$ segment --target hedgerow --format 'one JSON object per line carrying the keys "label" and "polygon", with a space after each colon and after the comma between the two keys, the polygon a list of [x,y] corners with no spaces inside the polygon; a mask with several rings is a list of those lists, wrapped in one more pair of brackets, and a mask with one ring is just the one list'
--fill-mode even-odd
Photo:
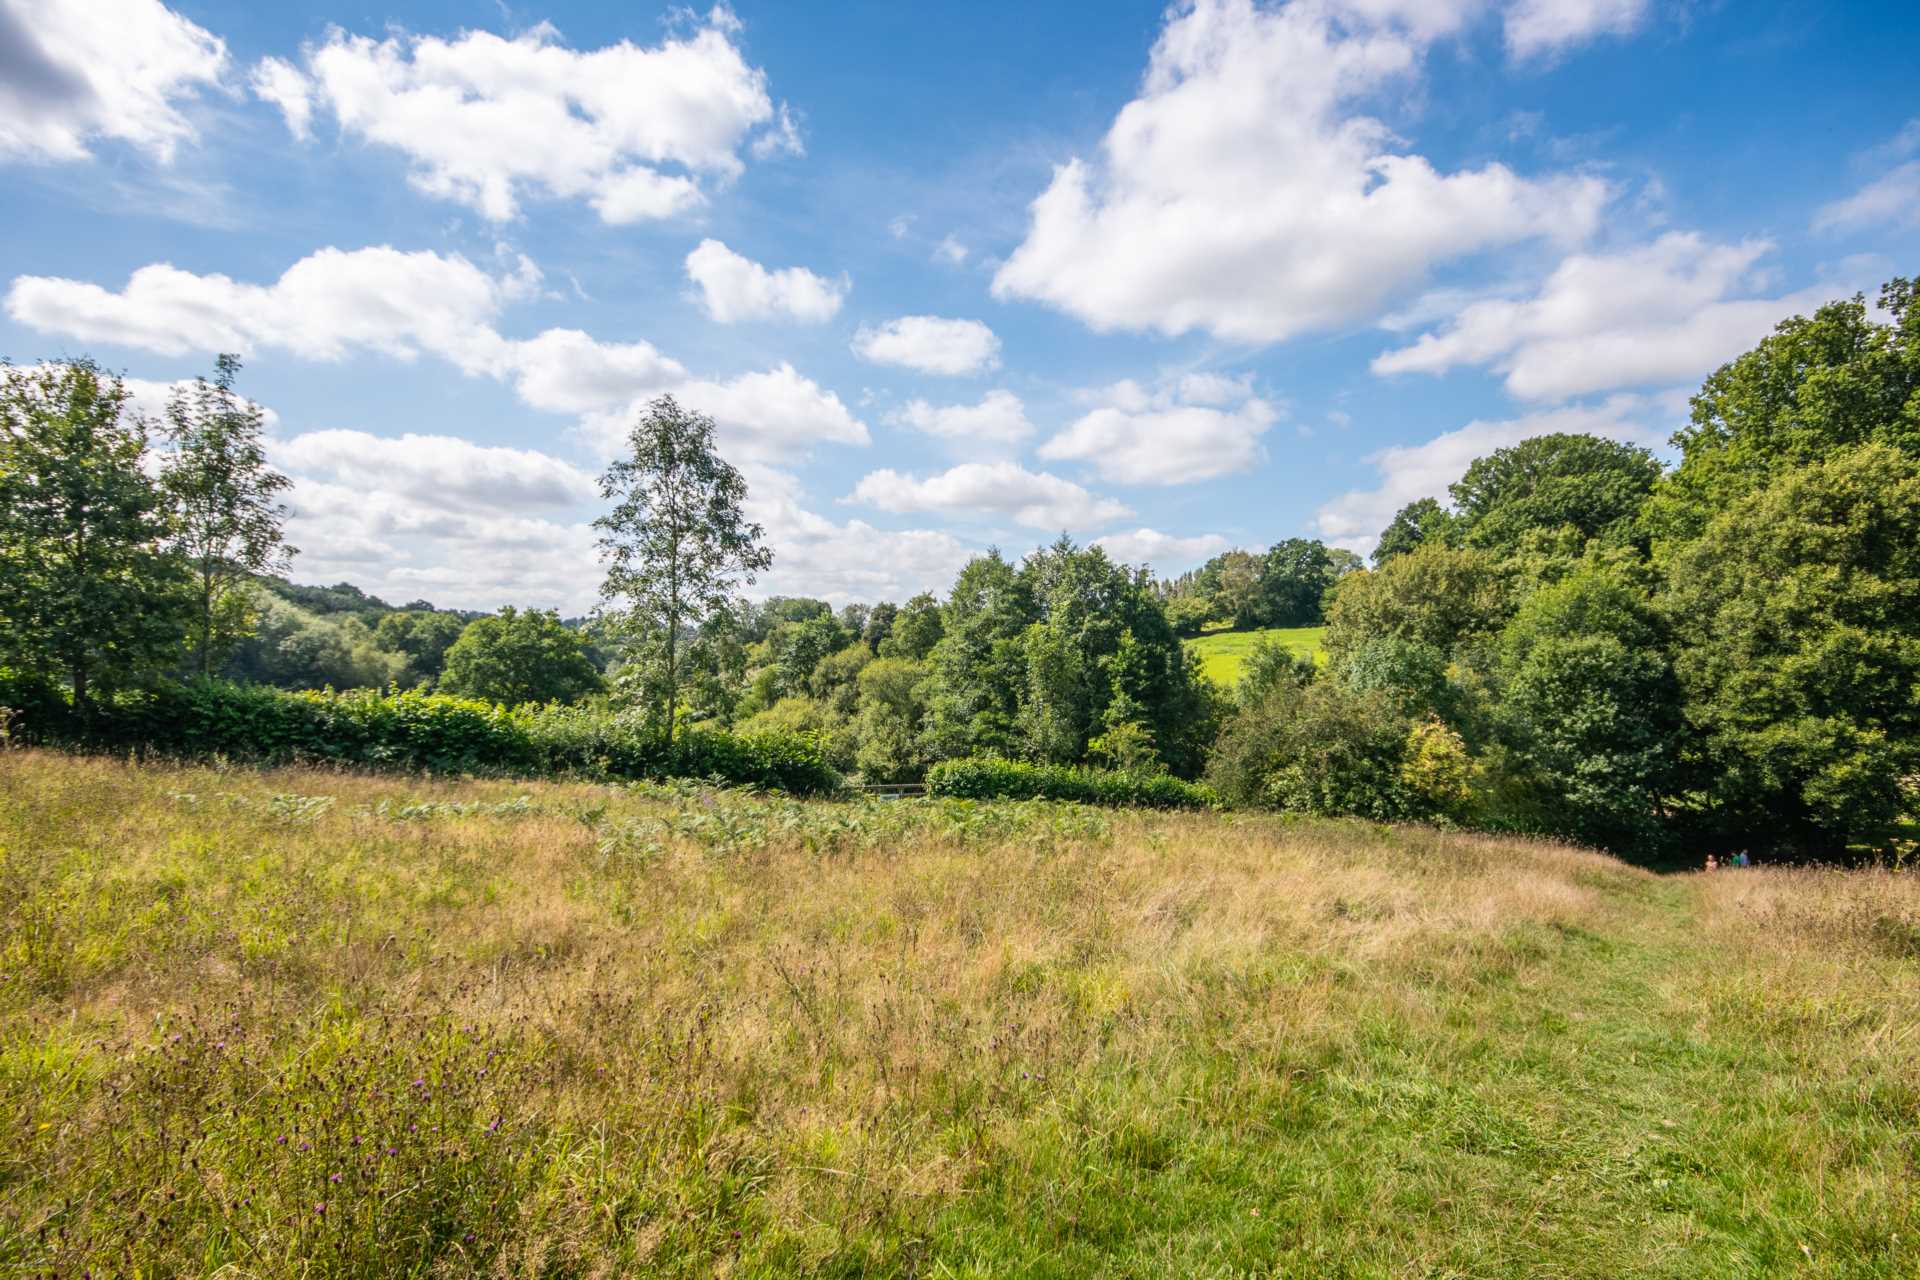
{"label": "hedgerow", "polygon": [[1027,763],[989,756],[942,761],[927,771],[927,788],[930,795],[972,799],[1050,799],[1111,806],[1167,809],[1216,807],[1218,799],[1210,787],[1185,781],[1167,775]]}
{"label": "hedgerow", "polygon": [[219,757],[262,763],[316,762],[435,773],[536,776],[560,774],[620,780],[693,777],[808,794],[831,792],[843,785],[818,744],[805,735],[782,733],[738,735],[698,729],[682,732],[669,747],[655,730],[630,716],[555,706],[511,707],[440,694],[318,691],[288,692],[263,686],[213,682],[165,683],[97,703],[82,713],[57,695],[29,688],[0,688],[0,704],[20,709],[12,732],[17,741],[188,759]]}

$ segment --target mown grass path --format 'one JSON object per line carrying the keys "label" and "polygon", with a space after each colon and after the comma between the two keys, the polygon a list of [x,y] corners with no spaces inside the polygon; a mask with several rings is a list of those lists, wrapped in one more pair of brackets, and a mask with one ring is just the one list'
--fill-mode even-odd
{"label": "mown grass path", "polygon": [[1776,1007],[1707,940],[1697,878],[1622,885],[1602,927],[1523,927],[1484,948],[1467,983],[1431,979],[1401,1015],[1370,1018],[1340,1047],[1294,1052],[1285,1043],[1218,1045],[1206,1067],[1118,1073],[1074,1109],[1052,1116],[1021,1144],[1052,1158],[1013,1162],[946,1218],[932,1274],[1068,1276],[1904,1276],[1920,1274],[1920,1135],[1911,1079],[1890,1082],[1869,1066],[1834,1078],[1831,1059],[1807,1053],[1806,1033],[1841,1030],[1846,1018]]}

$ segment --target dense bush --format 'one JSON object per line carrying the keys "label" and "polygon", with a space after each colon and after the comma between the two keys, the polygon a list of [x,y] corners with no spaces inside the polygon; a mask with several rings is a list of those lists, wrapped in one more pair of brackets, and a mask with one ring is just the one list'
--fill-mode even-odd
{"label": "dense bush", "polygon": [[1382,821],[1456,817],[1468,807],[1471,767],[1457,735],[1441,726],[1410,720],[1385,690],[1358,690],[1330,676],[1302,685],[1276,684],[1259,705],[1246,708],[1223,731],[1209,766],[1208,781],[1229,805],[1267,807],[1322,816],[1356,816]]}
{"label": "dense bush", "polygon": [[931,795],[971,799],[1048,799],[1114,806],[1170,809],[1213,807],[1218,802],[1210,788],[1166,775],[1027,763],[992,757],[940,761],[927,772],[927,787]]}
{"label": "dense bush", "polygon": [[204,682],[161,685],[98,704],[83,716],[57,695],[24,687],[0,687],[0,703],[21,711],[14,736],[28,742],[194,758],[217,756],[271,763],[309,761],[435,772],[537,775],[563,773],[614,779],[694,777],[809,794],[835,791],[841,784],[818,743],[805,735],[774,733],[735,735],[695,730],[680,734],[670,746],[637,718],[561,706],[506,708],[486,702],[415,692],[384,694],[370,691],[289,693],[263,686]]}

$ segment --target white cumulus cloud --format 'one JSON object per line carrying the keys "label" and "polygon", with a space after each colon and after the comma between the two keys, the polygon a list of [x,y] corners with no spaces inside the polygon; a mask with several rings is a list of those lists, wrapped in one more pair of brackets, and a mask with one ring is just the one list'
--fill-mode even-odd
{"label": "white cumulus cloud", "polygon": [[1106,481],[1137,485],[1169,485],[1189,483],[1247,470],[1260,461],[1262,437],[1279,416],[1276,406],[1252,393],[1247,383],[1211,375],[1188,378],[1170,389],[1150,390],[1129,379],[1096,394],[1101,404],[1040,446],[1039,457],[1054,461],[1075,461],[1089,464]]}
{"label": "white cumulus cloud", "polygon": [[645,341],[605,343],[579,330],[551,328],[529,339],[508,339],[496,326],[504,307],[538,292],[540,273],[525,257],[494,275],[461,256],[379,247],[356,250],[324,249],[298,261],[271,284],[253,284],[158,264],[137,269],[121,291],[57,277],[17,277],[7,294],[6,311],[13,320],[41,331],[174,355],[274,348],[311,360],[334,361],[359,352],[413,359],[424,353],[446,359],[467,374],[508,381],[529,406],[583,416],[589,435],[602,443],[618,439],[643,401],[667,392],[715,418],[725,439],[758,457],[793,456],[818,443],[865,444],[868,430],[836,396],[786,364],[725,379],[701,378]]}
{"label": "white cumulus cloud", "polygon": [[1649,7],[1648,0],[1519,0],[1508,9],[1504,18],[1505,39],[1510,54],[1520,61],[1551,56],[1600,35],[1629,35],[1643,23]]}
{"label": "white cumulus cloud", "polygon": [[608,224],[669,217],[705,203],[704,177],[729,180],[742,170],[741,149],[756,128],[772,121],[777,135],[799,145],[790,113],[776,114],[762,70],[749,66],[733,38],[739,24],[722,8],[702,22],[651,47],[623,41],[590,51],[568,49],[548,23],[511,38],[471,30],[454,39],[400,33],[378,40],[337,30],[305,52],[304,72],[272,59],[255,69],[255,91],[280,105],[296,136],[305,132],[316,105],[330,112],[344,135],[398,151],[411,161],[410,181],[422,192],[469,206],[493,222],[514,218],[526,194],[588,201]]}
{"label": "white cumulus cloud", "polygon": [[1081,486],[1051,474],[1031,472],[1011,462],[966,463],[921,479],[888,468],[870,473],[860,480],[849,500],[893,513],[935,512],[974,517],[1004,515],[1025,526],[1046,530],[1079,529],[1100,525],[1132,514],[1124,504],[1096,496]]}
{"label": "white cumulus cloud", "polygon": [[685,260],[685,271],[698,289],[698,299],[708,315],[718,323],[729,324],[745,320],[785,318],[805,323],[823,323],[839,311],[849,286],[845,278],[830,280],[799,266],[770,270],[734,251],[717,239],[704,239]]}
{"label": "white cumulus cloud", "polygon": [[1761,239],[1721,245],[1692,232],[1673,232],[1650,244],[1611,254],[1584,254],[1567,257],[1532,298],[1479,300],[1466,305],[1448,325],[1373,360],[1375,373],[1440,372],[1459,366],[1485,365],[1504,375],[1507,391],[1526,400],[1557,400],[1616,388],[1661,385],[1698,378],[1752,345],[1786,315],[1824,300],[1827,290],[1813,289],[1781,297],[1737,296],[1753,286],[1755,266],[1773,247]]}
{"label": "white cumulus cloud", "polygon": [[1227,550],[1230,544],[1218,534],[1205,534],[1185,537],[1168,534],[1148,527],[1142,527],[1131,531],[1107,535],[1093,539],[1093,545],[1101,547],[1115,560],[1125,564],[1149,566],[1161,574],[1178,573]]}
{"label": "white cumulus cloud", "polygon": [[899,366],[922,372],[953,376],[975,373],[997,367],[1000,342],[989,327],[979,321],[917,315],[902,317],[877,326],[864,326],[856,333],[852,346],[854,353],[869,362]]}
{"label": "white cumulus cloud", "polygon": [[381,437],[359,430],[329,429],[304,432],[273,446],[273,461],[291,473],[323,477],[362,492],[385,491],[440,504],[466,506],[485,511],[570,507],[598,500],[595,477],[569,462],[535,450],[482,445],[454,436],[407,433],[399,437]]}
{"label": "white cumulus cloud", "polygon": [[935,405],[921,398],[911,401],[890,417],[891,421],[914,430],[960,444],[987,446],[1015,444],[1031,436],[1035,429],[1026,416],[1023,402],[1009,390],[994,390],[976,404]]}
{"label": "white cumulus cloud", "polygon": [[229,58],[222,40],[155,0],[0,0],[0,155],[43,161],[70,161],[88,158],[92,141],[104,138],[125,142],[164,163],[171,161],[178,144],[195,140],[198,131],[181,109],[204,88],[221,86]]}
{"label": "white cumulus cloud", "polygon": [[994,276],[994,295],[1047,302],[1099,329],[1155,330],[1174,336],[1197,329],[1240,342],[1265,342],[1369,319],[1439,264],[1539,237],[1575,243],[1592,232],[1609,194],[1605,183],[1590,177],[1526,178],[1499,164],[1444,174],[1359,106],[1386,89],[1415,82],[1426,41],[1458,19],[1461,6],[1447,6],[1447,23],[1413,21],[1421,7],[1380,2],[1339,6],[1302,0],[1275,8],[1243,0],[1195,0],[1177,8],[1154,48],[1142,91],[1116,117],[1095,160],[1073,159],[1034,202],[1028,236]]}

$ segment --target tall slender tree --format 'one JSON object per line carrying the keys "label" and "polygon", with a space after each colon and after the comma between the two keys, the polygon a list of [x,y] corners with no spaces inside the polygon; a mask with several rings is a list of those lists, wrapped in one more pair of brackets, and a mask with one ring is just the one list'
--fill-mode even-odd
{"label": "tall slender tree", "polygon": [[237,355],[218,355],[214,376],[177,389],[167,405],[164,428],[172,450],[161,464],[162,487],[175,508],[174,544],[192,576],[190,662],[197,675],[209,677],[238,641],[252,632],[254,610],[248,585],[255,574],[283,571],[297,551],[283,541],[282,524],[288,511],[278,496],[291,487],[291,479],[268,466],[263,445],[264,410],[233,392],[240,365]]}
{"label": "tall slender tree", "polygon": [[746,481],[715,449],[713,419],[682,407],[669,395],[653,400],[628,435],[628,455],[612,462],[600,480],[601,494],[615,506],[594,522],[607,571],[601,598],[625,611],[628,631],[657,637],[666,741],[672,743],[679,692],[682,632],[697,627],[726,607],[734,592],[771,566],[773,553],[762,545],[763,528],[745,518]]}
{"label": "tall slender tree", "polygon": [[169,526],[162,497],[143,466],[147,443],[143,425],[127,413],[128,392],[120,379],[105,375],[91,361],[81,360],[28,369],[0,368],[0,664],[47,682],[65,681],[76,708],[85,713],[98,686],[120,683],[177,658],[182,633],[180,565],[163,547]]}

